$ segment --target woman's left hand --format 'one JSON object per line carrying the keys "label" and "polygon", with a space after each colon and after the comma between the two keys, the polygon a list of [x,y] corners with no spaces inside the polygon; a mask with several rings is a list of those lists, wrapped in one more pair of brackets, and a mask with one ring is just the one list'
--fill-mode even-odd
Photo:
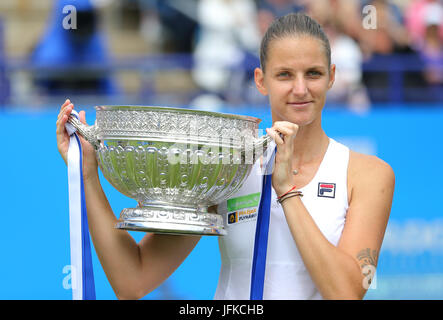
{"label": "woman's left hand", "polygon": [[272,176],[272,184],[278,196],[280,196],[290,189],[294,187],[292,162],[294,151],[294,141],[299,128],[297,124],[285,121],[278,121],[270,128],[266,129],[266,132],[273,138],[277,145],[277,149],[274,168]]}

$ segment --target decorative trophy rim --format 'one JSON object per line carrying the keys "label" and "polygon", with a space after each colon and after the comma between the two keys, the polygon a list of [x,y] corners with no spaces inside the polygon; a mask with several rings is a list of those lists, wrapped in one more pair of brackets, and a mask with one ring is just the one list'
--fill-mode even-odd
{"label": "decorative trophy rim", "polygon": [[238,115],[234,114],[217,112],[213,111],[208,111],[196,109],[175,107],[157,106],[133,105],[101,105],[94,108],[98,111],[105,110],[103,111],[120,110],[143,111],[165,111],[182,113],[187,113],[218,117],[223,117],[248,121],[253,122],[259,124],[262,120],[258,118],[252,116]]}

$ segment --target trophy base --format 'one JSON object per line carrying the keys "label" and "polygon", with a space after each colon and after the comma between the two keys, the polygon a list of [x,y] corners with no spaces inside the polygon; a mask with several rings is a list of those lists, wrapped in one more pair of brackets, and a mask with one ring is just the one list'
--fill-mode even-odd
{"label": "trophy base", "polygon": [[201,208],[180,207],[167,205],[148,205],[143,207],[129,208],[125,209],[121,212],[119,220],[115,228],[136,231],[150,232],[163,234],[186,235],[210,235],[219,236],[226,235],[226,230],[224,226],[222,216],[218,214],[208,212]]}

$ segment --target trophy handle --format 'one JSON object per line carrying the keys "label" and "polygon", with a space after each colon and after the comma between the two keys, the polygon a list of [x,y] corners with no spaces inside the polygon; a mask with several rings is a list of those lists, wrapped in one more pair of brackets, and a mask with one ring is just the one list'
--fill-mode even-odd
{"label": "trophy handle", "polygon": [[251,155],[252,157],[252,163],[255,163],[256,160],[263,155],[269,146],[271,141],[273,140],[271,136],[268,134],[254,140],[249,146],[242,149],[242,158],[251,160]]}
{"label": "trophy handle", "polygon": [[[263,136],[254,141],[254,149],[261,154],[256,155],[257,158],[263,155],[263,154],[267,149],[269,145],[273,140],[271,136],[268,134],[267,134]],[[262,153],[260,153],[260,150],[262,150]]]}
{"label": "trophy handle", "polygon": [[96,136],[95,127],[95,125],[91,126],[86,125],[80,122],[80,120],[75,117],[71,115],[70,115],[67,121],[67,123],[71,124],[83,138],[87,141],[96,149],[98,149],[100,145],[100,143]]}

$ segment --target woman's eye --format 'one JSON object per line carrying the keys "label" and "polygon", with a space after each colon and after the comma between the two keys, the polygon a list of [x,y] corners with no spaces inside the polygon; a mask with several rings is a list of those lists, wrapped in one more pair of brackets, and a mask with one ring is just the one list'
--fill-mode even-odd
{"label": "woman's eye", "polygon": [[289,72],[285,71],[279,73],[276,75],[280,78],[290,77],[288,76],[290,76]]}
{"label": "woman's eye", "polygon": [[310,71],[308,71],[308,75],[311,76],[318,77],[322,75],[322,73],[318,71],[312,70]]}

